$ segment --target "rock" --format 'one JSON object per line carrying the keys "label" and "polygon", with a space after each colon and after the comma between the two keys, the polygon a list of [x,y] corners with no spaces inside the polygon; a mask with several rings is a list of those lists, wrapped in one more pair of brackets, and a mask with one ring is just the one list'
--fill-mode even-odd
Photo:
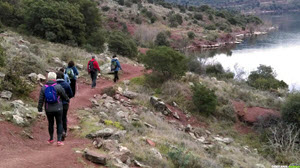
{"label": "rock", "polygon": [[0,79],[4,79],[6,75],[4,73],[0,72]]}
{"label": "rock", "polygon": [[130,80],[125,80],[123,81],[124,85],[129,85],[130,84]]}
{"label": "rock", "polygon": [[201,137],[196,140],[202,143],[205,143],[205,139],[206,141],[205,137],[201,136],[203,137]]}
{"label": "rock", "polygon": [[44,75],[40,74],[39,73],[37,77],[38,81],[44,82],[45,80],[46,82],[46,77]]}
{"label": "rock", "polygon": [[61,60],[59,60],[61,59],[57,57],[53,57],[54,64],[55,63],[59,65],[63,65]]}
{"label": "rock", "polygon": [[104,112],[100,112],[99,114],[104,118],[108,118],[108,115]]}
{"label": "rock", "polygon": [[246,107],[244,102],[233,102],[234,108],[236,113],[237,113],[239,121],[245,122],[251,125],[258,122],[259,121],[269,117],[280,118],[280,113],[277,111],[260,107]]}
{"label": "rock", "polygon": [[266,167],[262,164],[256,164],[255,167],[258,168],[264,168]]}
{"label": "rock", "polygon": [[8,91],[2,91],[0,95],[1,97],[1,98],[5,99],[10,100],[12,96],[12,92]]}
{"label": "rock", "polygon": [[192,130],[192,126],[189,124],[188,124],[185,129],[186,132],[191,132]]}
{"label": "rock", "polygon": [[23,132],[22,130],[23,135],[24,135],[30,139],[34,139],[34,137],[29,133],[24,130]]}
{"label": "rock", "polygon": [[168,108],[167,107],[165,103],[158,98],[154,96],[153,95],[150,99],[150,103],[153,105],[156,110],[163,112],[167,111]]}
{"label": "rock", "polygon": [[118,87],[117,91],[120,93],[124,92],[122,91],[124,90],[120,87]]}
{"label": "rock", "polygon": [[93,107],[95,107],[100,106],[97,101],[96,99],[90,99],[90,100],[92,103]]}
{"label": "rock", "polygon": [[156,146],[155,142],[151,141],[153,140],[147,139],[146,140],[146,141],[150,146],[155,147]]}
{"label": "rock", "polygon": [[80,126],[74,125],[76,126],[73,126],[69,127],[69,130],[72,131],[81,129]]}
{"label": "rock", "polygon": [[172,103],[174,107],[178,107],[177,103],[176,102],[172,102]]}
{"label": "rock", "polygon": [[81,70],[85,67],[81,64],[76,64],[76,67],[80,70]]}
{"label": "rock", "polygon": [[174,117],[179,120],[180,118],[178,114],[176,113],[178,112],[174,112],[173,114],[173,118]]}
{"label": "rock", "polygon": [[154,128],[152,129],[156,128],[150,124],[146,122],[144,122],[144,125],[149,128]]}
{"label": "rock", "polygon": [[101,148],[103,144],[103,140],[101,138],[97,138],[95,139],[94,139],[93,143],[94,147],[100,149]]}
{"label": "rock", "polygon": [[127,132],[126,130],[120,130],[116,132],[110,137],[110,139],[119,140],[124,137],[125,137],[125,136]]}
{"label": "rock", "polygon": [[12,119],[13,123],[17,124],[18,125],[24,125],[25,121],[20,115],[15,114],[15,116],[14,114]]}
{"label": "rock", "polygon": [[115,100],[120,100],[120,95],[118,94],[117,93],[114,97]]}
{"label": "rock", "polygon": [[163,158],[160,152],[155,148],[151,148],[150,150],[154,155],[155,157],[161,160],[163,159]]}
{"label": "rock", "polygon": [[127,118],[128,117],[128,113],[122,112],[124,111],[120,111],[118,112],[117,112],[116,116],[119,118]]}
{"label": "rock", "polygon": [[125,91],[124,93],[123,91],[123,96],[128,97],[126,98],[132,99],[136,98],[138,95],[138,93],[130,91]]}
{"label": "rock", "polygon": [[103,150],[106,151],[114,151],[114,152],[118,151],[117,147],[118,145],[116,141],[114,140],[104,140],[102,146]]}
{"label": "rock", "polygon": [[113,156],[118,158],[119,159],[124,163],[128,162],[127,161],[127,160],[131,160],[132,155],[131,151],[127,148],[123,146],[119,146],[118,148],[119,152],[115,152]]}
{"label": "rock", "polygon": [[217,141],[222,142],[228,145],[229,144],[233,142],[234,140],[231,138],[215,137],[212,137]]}
{"label": "rock", "polygon": [[99,152],[93,151],[86,149],[83,154],[83,157],[88,160],[92,162],[97,164],[106,165],[107,161],[107,157],[108,158],[106,155],[98,153]]}
{"label": "rock", "polygon": [[107,63],[103,64],[101,67],[100,65],[101,73],[106,74],[110,73],[111,71],[111,63]]}
{"label": "rock", "polygon": [[28,75],[28,77],[31,81],[35,83],[36,82],[38,81],[38,75],[36,73],[32,73]]}
{"label": "rock", "polygon": [[20,108],[24,106],[24,102],[21,100],[15,100],[10,103],[12,107],[16,108]]}
{"label": "rock", "polygon": [[109,128],[105,128],[105,129],[97,131],[98,132],[88,134],[87,136],[86,134],[86,137],[91,139],[94,138],[100,137],[103,138],[107,138],[113,135],[114,131],[113,129]]}
{"label": "rock", "polygon": [[120,159],[116,158],[115,159],[112,163],[113,165],[113,167],[118,168],[129,168],[129,166],[123,163]]}
{"label": "rock", "polygon": [[146,168],[152,168],[149,166],[147,166],[143,164],[136,160],[134,160],[134,164],[139,167]]}
{"label": "rock", "polygon": [[107,97],[107,94],[103,94],[101,98],[104,99],[108,98]]}

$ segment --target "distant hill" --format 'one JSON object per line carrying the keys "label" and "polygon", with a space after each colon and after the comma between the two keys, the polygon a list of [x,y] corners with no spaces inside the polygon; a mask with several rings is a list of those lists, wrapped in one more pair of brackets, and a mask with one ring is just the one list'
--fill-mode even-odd
{"label": "distant hill", "polygon": [[238,10],[248,11],[267,12],[277,12],[291,10],[289,11],[295,10],[299,10],[300,8],[300,1],[298,0],[166,0],[167,2],[193,6],[205,5],[209,5],[218,8],[224,8]]}

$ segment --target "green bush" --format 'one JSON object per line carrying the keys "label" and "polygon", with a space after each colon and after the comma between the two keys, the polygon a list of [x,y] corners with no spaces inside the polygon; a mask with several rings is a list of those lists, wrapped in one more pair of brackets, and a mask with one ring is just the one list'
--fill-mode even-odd
{"label": "green bush", "polygon": [[211,75],[209,76],[213,76],[219,79],[233,79],[234,77],[234,73],[233,73],[229,71],[225,71],[223,67],[220,63],[216,63],[218,64],[214,64],[208,65],[206,67],[206,74]]}
{"label": "green bush", "polygon": [[110,7],[108,6],[104,6],[100,9],[102,9],[102,11],[106,12],[110,10]]}
{"label": "green bush", "polygon": [[203,20],[203,15],[199,13],[195,13],[194,16],[195,19],[198,20]]}
{"label": "green bush", "polygon": [[0,67],[6,66],[5,65],[5,54],[4,50],[0,45]]}
{"label": "green bush", "polygon": [[137,45],[136,44],[132,39],[132,38],[125,34],[121,32],[115,31],[117,32],[112,32],[109,38],[108,44],[109,48],[109,50],[118,54],[122,55],[126,57],[132,58],[136,57],[138,53],[137,49]]}
{"label": "green bush", "polygon": [[103,46],[106,40],[105,37],[106,32],[103,30],[99,29],[99,30],[92,33],[89,38],[87,42],[87,43],[93,47],[93,51],[99,52],[103,50]]}
{"label": "green bush", "polygon": [[167,37],[166,33],[162,32],[161,32],[157,34],[155,41],[155,45],[160,46],[169,46],[170,44],[167,38]]}
{"label": "green bush", "polygon": [[187,34],[189,39],[194,39],[195,37],[195,33],[191,31],[190,30]]}
{"label": "green bush", "polygon": [[205,28],[207,30],[216,30],[217,29],[215,24],[208,24],[210,25],[206,25]]}
{"label": "green bush", "polygon": [[258,89],[262,90],[279,89],[277,88],[287,89],[288,87],[288,85],[283,81],[282,80],[280,81],[275,78],[276,76],[275,72],[274,72],[272,67],[263,65],[260,65],[257,69],[256,71],[252,71],[249,76],[247,82],[249,85]]}
{"label": "green bush", "polygon": [[5,24],[9,25],[11,24],[13,19],[14,19],[14,13],[13,15],[14,9],[14,7],[10,4],[7,2],[0,1],[0,22],[4,23]]}
{"label": "green bush", "polygon": [[161,74],[166,79],[173,78],[177,78],[183,76],[187,70],[187,60],[185,56],[176,51],[171,48],[163,46],[162,47],[158,47],[154,49],[149,50],[142,58],[142,62],[145,64],[148,69],[151,69]]}
{"label": "green bush", "polygon": [[217,101],[217,96],[216,96],[214,91],[209,89],[203,85],[201,84],[196,84],[192,87],[193,95],[193,102],[198,111],[202,114],[209,115],[216,111]]}
{"label": "green bush", "polygon": [[178,148],[180,149],[173,148],[171,149],[170,149],[168,153],[168,157],[172,160],[172,162],[176,168],[201,168],[202,166],[201,162],[199,162],[200,158],[196,157],[196,156],[189,152],[184,150],[184,148]]}
{"label": "green bush", "polygon": [[173,14],[169,14],[169,19],[168,19],[170,23],[170,27],[177,27],[177,26],[182,24],[183,23],[183,19],[181,15],[179,14],[175,14],[171,13]]}
{"label": "green bush", "polygon": [[297,93],[293,93],[289,95],[287,99],[283,105],[281,111],[283,120],[284,120],[289,123],[296,124],[299,129],[300,127],[300,94],[298,91]]}

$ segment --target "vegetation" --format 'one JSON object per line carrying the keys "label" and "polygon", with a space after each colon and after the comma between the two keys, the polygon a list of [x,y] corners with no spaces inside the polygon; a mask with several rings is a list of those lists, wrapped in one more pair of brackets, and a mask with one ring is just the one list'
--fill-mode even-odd
{"label": "vegetation", "polygon": [[0,45],[0,67],[6,66],[5,65],[5,54],[4,50]]}
{"label": "vegetation", "polygon": [[160,73],[165,79],[174,78],[182,77],[187,70],[187,60],[184,55],[183,55],[176,51],[168,47],[162,46],[164,47],[158,47],[154,49],[149,50],[143,57],[142,60],[146,67]]}
{"label": "vegetation", "polygon": [[109,50],[113,52],[124,56],[129,58],[133,58],[137,56],[138,52],[136,43],[127,35],[121,32],[117,31],[114,32],[110,34],[108,42]]}
{"label": "vegetation", "polygon": [[168,40],[168,38],[165,32],[161,32],[157,34],[155,41],[155,45],[160,46],[169,46],[170,44]]}
{"label": "vegetation", "polygon": [[283,106],[281,112],[282,110],[282,116],[285,121],[289,123],[294,124],[300,129],[300,93],[296,92],[298,93],[293,93],[289,95]]}
{"label": "vegetation", "polygon": [[193,102],[195,106],[201,115],[202,114],[209,115],[215,112],[217,104],[217,96],[216,96],[214,91],[209,89],[205,86],[201,84],[194,84],[193,88],[192,86],[193,94]]}
{"label": "vegetation", "polygon": [[196,36],[194,32],[190,31],[187,33],[189,39],[194,39],[195,37]]}
{"label": "vegetation", "polygon": [[234,77],[234,73],[233,73],[229,71],[225,71],[223,67],[220,63],[216,63],[218,64],[214,64],[208,65],[204,68],[206,68],[206,74],[211,75],[209,76],[213,76],[219,79],[233,79]]}
{"label": "vegetation", "polygon": [[283,81],[282,80],[280,81],[275,78],[276,76],[275,72],[274,72],[272,67],[263,65],[260,65],[257,69],[256,71],[252,71],[248,78],[247,82],[249,85],[258,89],[264,90],[277,89],[281,88],[283,89],[287,89],[288,87],[288,85]]}

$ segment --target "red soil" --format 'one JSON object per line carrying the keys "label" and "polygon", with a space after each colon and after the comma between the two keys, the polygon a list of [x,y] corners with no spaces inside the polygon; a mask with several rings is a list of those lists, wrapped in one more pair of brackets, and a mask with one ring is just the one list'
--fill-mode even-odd
{"label": "red soil", "polygon": [[[54,145],[45,144],[49,137],[47,129],[47,123],[45,117],[37,121],[29,128],[34,139],[32,140],[22,135],[23,129],[7,122],[0,122],[0,168],[42,168],[81,168],[85,165],[77,160],[82,156],[74,152],[75,148],[82,149],[92,143],[89,140],[77,137],[70,131],[64,145],[65,146],[58,147]],[[86,84],[81,78],[77,81],[78,89],[76,97],[71,100],[70,108],[68,116],[68,125],[71,126],[78,125],[78,121],[76,113],[76,110],[91,106],[90,98],[91,98],[96,94],[101,94],[102,89],[115,85],[112,81],[101,79],[98,80],[96,89],[90,89],[91,86]],[[125,64],[121,66],[125,70],[120,80],[124,80],[143,75],[143,68]],[[38,99],[40,88],[39,88],[30,95],[34,100]],[[86,164],[93,165],[92,163],[84,163]]]}

